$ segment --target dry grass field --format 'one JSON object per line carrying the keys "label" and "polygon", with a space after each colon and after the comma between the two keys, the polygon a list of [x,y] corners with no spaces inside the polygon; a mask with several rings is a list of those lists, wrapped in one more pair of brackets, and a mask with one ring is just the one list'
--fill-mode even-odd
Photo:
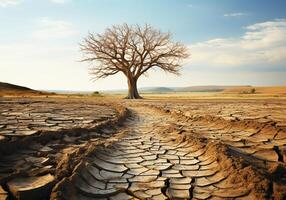
{"label": "dry grass field", "polygon": [[9,94],[5,97],[0,98],[0,199],[19,199],[23,200],[44,199],[89,200],[98,199],[239,199],[286,199],[286,113],[285,88],[257,88],[255,94],[243,94],[239,91],[230,91],[219,93],[188,93],[146,94],[142,100],[124,100],[122,95],[106,95],[102,97],[58,95],[37,97],[26,94],[21,97],[13,97]]}

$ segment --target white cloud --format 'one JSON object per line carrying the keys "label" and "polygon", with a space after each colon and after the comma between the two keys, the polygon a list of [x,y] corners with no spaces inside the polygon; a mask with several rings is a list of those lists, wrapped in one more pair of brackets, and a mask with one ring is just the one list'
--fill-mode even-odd
{"label": "white cloud", "polygon": [[53,3],[62,4],[69,2],[69,0],[49,0]]}
{"label": "white cloud", "polygon": [[4,7],[16,5],[20,3],[20,0],[0,0],[0,7]]}
{"label": "white cloud", "polygon": [[187,7],[192,8],[194,6],[192,4],[188,4]]}
{"label": "white cloud", "polygon": [[233,38],[219,38],[190,45],[191,58],[190,62],[192,66],[221,67],[281,67],[285,66],[286,60],[286,19],[278,19],[276,20],[255,24],[245,27],[246,32],[241,37]]}
{"label": "white cloud", "polygon": [[238,12],[236,13],[228,13],[224,14],[224,17],[236,17],[247,16],[247,14],[246,13]]}
{"label": "white cloud", "polygon": [[78,32],[75,28],[72,23],[66,21],[58,20],[54,20],[47,18],[43,18],[39,20],[38,21],[38,30],[37,30],[32,33],[33,37],[41,39],[58,38],[62,38],[71,36],[77,34]]}

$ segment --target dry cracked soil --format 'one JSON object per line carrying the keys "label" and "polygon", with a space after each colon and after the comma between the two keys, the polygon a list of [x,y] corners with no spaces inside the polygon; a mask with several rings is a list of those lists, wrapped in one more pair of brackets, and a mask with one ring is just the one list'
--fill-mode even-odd
{"label": "dry cracked soil", "polygon": [[3,98],[0,102],[0,200],[16,199],[25,200],[87,200],[100,199],[105,200],[154,199],[286,199],[286,172],[285,168],[286,152],[286,103],[281,100],[142,100],[135,101],[119,100],[78,99],[68,98],[57,99],[43,98],[25,99]]}

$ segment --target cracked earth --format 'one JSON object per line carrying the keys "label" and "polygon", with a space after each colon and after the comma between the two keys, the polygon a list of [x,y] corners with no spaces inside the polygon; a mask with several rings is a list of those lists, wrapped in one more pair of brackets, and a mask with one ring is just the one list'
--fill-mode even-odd
{"label": "cracked earth", "polygon": [[[279,109],[273,114],[267,113],[268,119],[261,113],[262,118],[259,122],[257,115],[254,122],[248,120],[253,118],[242,109],[239,112],[228,103],[223,109],[215,105],[203,116],[202,108],[205,104],[184,103],[183,106],[178,103],[165,104],[159,101],[153,102],[140,101],[134,102],[122,101],[117,104],[92,102],[84,102],[88,109],[77,101],[63,104],[54,102],[30,102],[12,105],[10,100],[1,110],[2,114],[0,134],[2,145],[0,164],[0,199],[52,199],[81,200],[104,199],[108,200],[119,199],[269,199],[285,199],[285,153],[286,135],[284,126],[283,110]],[[286,105],[279,103],[271,106],[275,111],[275,106],[282,107]],[[252,105],[248,102],[238,107],[248,106]],[[35,113],[36,117],[22,114]],[[44,110],[40,110],[42,103],[46,105]],[[199,109],[190,108],[197,104]],[[11,152],[7,153],[7,149],[2,146],[8,147]],[[252,114],[251,109],[244,109]],[[55,109],[51,113],[49,107]],[[247,119],[239,119],[240,115]]]}
{"label": "cracked earth", "polygon": [[70,193],[70,190],[66,191],[67,199],[91,199],[95,198],[126,199],[204,199],[211,197],[247,197],[250,191],[245,187],[228,183],[227,177],[228,175],[227,170],[223,170],[217,161],[217,158],[214,153],[209,151],[196,142],[186,141],[182,138],[178,137],[177,133],[167,136],[165,132],[167,128],[172,128],[174,123],[168,116],[153,114],[152,110],[145,107],[131,107],[132,110],[137,117],[129,122],[126,134],[111,145],[98,147],[94,153],[89,157],[89,161],[82,164],[78,169],[71,179],[71,181],[75,188],[75,194]]}

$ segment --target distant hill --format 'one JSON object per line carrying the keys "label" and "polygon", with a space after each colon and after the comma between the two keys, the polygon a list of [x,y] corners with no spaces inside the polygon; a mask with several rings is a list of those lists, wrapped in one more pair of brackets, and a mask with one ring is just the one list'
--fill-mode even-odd
{"label": "distant hill", "polygon": [[140,91],[138,92],[153,93],[161,93],[174,92],[174,89],[173,88],[163,87],[144,87],[146,88],[141,88],[137,89]]}
{"label": "distant hill", "polygon": [[5,95],[41,95],[50,94],[40,91],[34,90],[30,88],[22,86],[12,84],[3,82],[0,82],[0,95],[4,96]]}
{"label": "distant hill", "polygon": [[196,86],[184,87],[176,88],[176,90],[174,91],[181,92],[221,92],[227,89],[239,87],[251,87],[249,86],[223,86],[211,85],[208,85],[204,86]]}
{"label": "distant hill", "polygon": [[27,87],[16,85],[8,83],[2,82],[0,82],[0,91],[13,91],[11,90],[16,91],[35,91]]}
{"label": "distant hill", "polygon": [[222,92],[229,89],[239,88],[243,88],[245,87],[247,88],[252,86],[223,86],[209,85],[207,86],[198,86],[180,87],[153,87],[139,88],[139,91],[143,93],[160,93],[177,92]]}
{"label": "distant hill", "polygon": [[240,86],[242,87],[238,87],[228,88],[223,91],[225,93],[236,93],[245,94],[249,93],[262,94],[286,94],[286,86],[270,86],[264,87],[258,86],[260,87],[250,86]]}

